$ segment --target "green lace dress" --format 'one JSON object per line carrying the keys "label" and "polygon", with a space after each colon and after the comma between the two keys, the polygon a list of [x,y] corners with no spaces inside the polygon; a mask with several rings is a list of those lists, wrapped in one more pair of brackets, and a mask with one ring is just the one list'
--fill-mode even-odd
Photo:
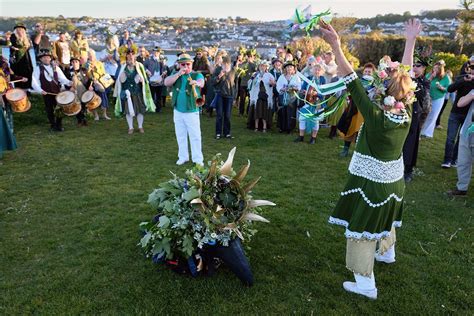
{"label": "green lace dress", "polygon": [[411,113],[409,109],[405,115],[398,115],[382,110],[369,99],[363,85],[354,73],[344,78],[354,103],[362,114],[365,122],[361,128],[354,153],[349,166],[349,178],[333,213],[329,219],[329,223],[344,226],[346,238],[372,240],[378,240],[389,237],[392,227],[400,227],[402,223],[403,201],[405,186],[404,177],[404,167],[402,153],[403,146],[408,133],[411,119]]}

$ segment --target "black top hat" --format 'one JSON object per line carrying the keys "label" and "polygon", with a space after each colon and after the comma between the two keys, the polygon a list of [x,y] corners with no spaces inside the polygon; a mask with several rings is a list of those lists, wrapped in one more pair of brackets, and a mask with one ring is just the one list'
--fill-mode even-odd
{"label": "black top hat", "polygon": [[289,66],[293,66],[296,67],[296,65],[294,61],[288,61],[284,63],[283,68],[285,68]]}
{"label": "black top hat", "polygon": [[18,23],[14,26],[14,30],[18,28],[22,28],[26,30],[26,27],[24,23]]}
{"label": "black top hat", "polygon": [[39,50],[38,57],[39,58],[46,56],[48,56],[52,57],[51,50],[49,49],[43,48]]}
{"label": "black top hat", "polygon": [[275,62],[279,62],[283,64],[284,62],[285,61],[281,58],[273,58],[272,61],[272,66]]}

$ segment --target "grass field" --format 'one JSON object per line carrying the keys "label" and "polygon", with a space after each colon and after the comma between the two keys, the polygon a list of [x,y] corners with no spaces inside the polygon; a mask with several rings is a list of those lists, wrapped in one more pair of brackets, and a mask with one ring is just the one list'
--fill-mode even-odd
{"label": "grass field", "polygon": [[[256,284],[248,289],[228,270],[220,269],[214,278],[192,278],[178,275],[145,259],[137,245],[139,238],[138,224],[155,214],[146,202],[148,194],[170,176],[170,171],[181,173],[192,165],[176,166],[177,152],[171,108],[167,106],[162,114],[150,114],[145,117],[145,134],[128,135],[125,119],[91,122],[88,128],[76,128],[74,119],[65,119],[65,133],[49,133],[42,101],[34,99],[34,108],[27,113],[15,115],[18,150],[6,153],[0,164],[0,314],[191,314],[434,314],[471,313],[474,308],[473,237],[474,196],[471,191],[467,198],[448,199],[444,192],[455,187],[456,169],[440,169],[446,135],[446,130],[437,130],[434,140],[422,140],[418,166],[421,170],[415,180],[407,186],[403,227],[398,231],[397,262],[392,265],[375,264],[379,300],[371,301],[343,291],[342,282],[353,277],[345,267],[345,241],[342,228],[327,224],[327,220],[345,183],[349,158],[338,158],[341,141],[327,139],[328,129],[322,129],[315,145],[293,143],[294,135],[282,135],[274,131],[264,134],[245,129],[245,120],[233,115],[233,140],[213,140],[215,118],[202,117],[203,152],[206,160],[219,152],[225,155],[233,146],[237,146],[236,166],[250,159],[252,163],[248,177],[263,176],[253,193],[256,198],[273,200],[278,206],[264,209],[264,216],[272,222],[258,224],[259,232],[251,243],[248,252]],[[447,112],[443,121],[446,127]]]}

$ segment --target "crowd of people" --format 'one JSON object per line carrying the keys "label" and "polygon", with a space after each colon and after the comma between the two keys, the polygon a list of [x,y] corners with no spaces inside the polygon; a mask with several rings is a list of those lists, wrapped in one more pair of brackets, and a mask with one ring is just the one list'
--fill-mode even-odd
{"label": "crowd of people", "polygon": [[[474,56],[459,69],[447,69],[444,60],[437,60],[432,66],[430,55],[415,53],[415,41],[422,27],[418,21],[407,21],[405,50],[400,64],[386,55],[377,63],[364,64],[359,75],[343,54],[339,36],[331,26],[320,21],[322,35],[332,49],[317,55],[304,56],[301,51],[294,52],[286,46],[277,48],[274,56],[262,59],[254,49],[240,49],[234,52],[203,47],[195,50],[195,57],[184,51],[178,53],[176,64],[168,65],[160,47],[154,47],[150,54],[145,47],[138,47],[126,31],[121,38],[111,35],[106,42],[104,50],[97,52],[90,48],[82,33],[78,29],[70,42],[63,32],[52,44],[39,23],[29,38],[25,24],[17,24],[6,43],[10,48],[10,59],[0,59],[0,77],[4,82],[1,122],[1,151],[16,148],[13,130],[12,100],[8,98],[8,92],[17,89],[42,94],[51,132],[63,132],[62,120],[66,107],[70,109],[71,100],[63,104],[60,97],[63,92],[72,93],[79,102],[77,111],[65,112],[76,116],[78,126],[87,126],[86,110],[93,113],[94,119],[99,120],[98,105],[102,108],[102,118],[108,120],[109,98],[115,98],[114,113],[125,116],[129,134],[135,133],[134,118],[137,122],[139,133],[144,133],[144,117],[147,112],[160,112],[170,96],[178,150],[177,166],[190,161],[198,165],[204,165],[200,123],[201,117],[216,114],[214,139],[232,139],[232,108],[247,119],[247,127],[253,131],[265,133],[271,130],[289,134],[297,131],[296,143],[303,142],[306,134],[310,135],[309,144],[315,144],[320,126],[324,123],[328,126],[330,139],[340,136],[344,143],[340,156],[348,157],[351,144],[356,143],[349,169],[349,180],[329,222],[346,227],[347,247],[347,267],[354,272],[356,282],[344,282],[344,289],[373,298],[377,297],[373,268],[374,260],[390,263],[395,261],[395,228],[401,225],[405,184],[413,180],[420,142],[433,137],[435,128],[441,128],[440,117],[448,100],[452,101],[442,168],[457,167],[458,181],[456,189],[449,192],[453,197],[466,195],[471,177],[474,151]],[[189,155],[188,138],[192,150]]]}
{"label": "crowd of people", "polygon": [[[80,30],[76,30],[72,39],[64,32],[60,32],[56,41],[50,41],[40,22],[35,25],[33,33],[29,36],[25,24],[18,23],[3,44],[10,47],[9,60],[1,57],[2,75],[9,88],[4,89],[2,100],[5,120],[9,125],[13,137],[13,114],[5,93],[12,88],[43,94],[44,105],[51,132],[63,132],[61,107],[56,96],[65,90],[72,91],[81,105],[76,117],[78,126],[88,126],[86,112],[92,113],[94,120],[111,120],[108,114],[109,104],[114,104],[113,109],[116,115],[124,115],[128,124],[128,134],[134,134],[134,116],[140,133],[144,133],[144,116],[146,112],[161,112],[169,95],[173,106],[177,140],[180,147],[177,164],[188,161],[186,134],[190,137],[191,147],[195,149],[193,161],[202,165],[201,142],[199,120],[201,115],[216,116],[215,139],[233,138],[231,127],[233,107],[242,116],[247,116],[247,127],[255,132],[273,130],[283,133],[298,132],[295,142],[303,142],[306,134],[310,134],[309,143],[315,144],[321,122],[330,128],[329,138],[339,137],[345,142],[339,156],[347,157],[364,121],[363,115],[357,110],[350,95],[343,99],[344,104],[322,122],[301,113],[315,113],[335,100],[317,92],[314,86],[338,81],[341,77],[332,50],[316,55],[304,56],[301,51],[294,52],[286,47],[278,47],[274,55],[266,59],[260,58],[255,49],[240,48],[235,53],[206,47],[196,49],[194,58],[184,51],[179,52],[176,63],[168,66],[166,57],[158,46],[148,51],[145,47],[136,45],[127,30],[121,36],[111,35],[107,38],[104,49],[96,52],[91,48]],[[405,179],[408,183],[413,179],[420,139],[433,137],[435,128],[441,129],[440,118],[449,100],[453,103],[448,122],[443,168],[457,167],[461,127],[467,117],[469,106],[458,106],[460,98],[471,93],[473,88],[474,60],[473,56],[461,69],[447,69],[444,60],[438,60],[431,66],[429,57],[418,54],[412,69],[412,75],[418,86],[411,127],[404,146]],[[393,64],[389,56],[384,56],[378,65],[368,63],[361,67],[361,77],[368,92],[373,86],[374,74],[380,71],[380,63],[387,65]],[[90,94],[100,98],[101,117],[97,105],[93,108],[88,106]],[[80,98],[88,91],[92,91],[87,98]],[[460,74],[453,78],[453,71]],[[182,77],[188,80],[177,80]]]}

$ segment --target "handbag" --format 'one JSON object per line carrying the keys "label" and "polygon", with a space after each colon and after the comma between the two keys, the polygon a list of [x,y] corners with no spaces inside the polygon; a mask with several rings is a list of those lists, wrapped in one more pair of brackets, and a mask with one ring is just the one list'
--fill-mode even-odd
{"label": "handbag", "polygon": [[98,79],[98,80],[101,85],[106,89],[114,84],[114,80],[111,76],[110,74],[105,74]]}

